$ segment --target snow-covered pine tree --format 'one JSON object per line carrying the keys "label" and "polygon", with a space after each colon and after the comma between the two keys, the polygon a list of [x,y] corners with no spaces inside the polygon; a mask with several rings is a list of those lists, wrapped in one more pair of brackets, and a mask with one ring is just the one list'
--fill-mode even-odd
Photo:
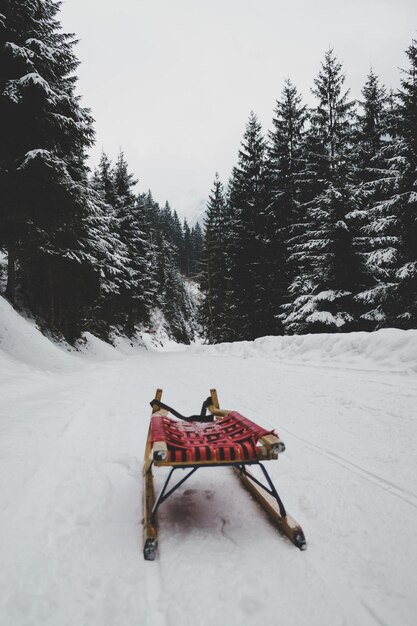
{"label": "snow-covered pine tree", "polygon": [[301,222],[300,207],[300,184],[299,177],[304,165],[303,156],[303,142],[307,117],[307,107],[302,104],[302,98],[295,87],[289,79],[285,81],[280,100],[277,100],[273,119],[273,131],[269,133],[268,157],[271,180],[271,207],[274,225],[271,235],[273,251],[274,269],[274,278],[270,296],[271,305],[277,315],[280,311],[280,307],[287,301],[289,286],[295,278],[293,268],[289,262],[288,244],[293,232]]}
{"label": "snow-covered pine tree", "polygon": [[228,263],[228,284],[226,301],[225,322],[228,338],[232,340],[245,339],[249,340],[267,334],[274,334],[276,327],[276,320],[268,297],[273,283],[271,234],[273,226],[270,211],[270,189],[268,171],[266,164],[266,146],[257,117],[252,111],[247,123],[236,166],[233,171],[229,187],[228,198],[230,217],[228,228],[227,255]]}
{"label": "snow-covered pine tree", "polygon": [[184,218],[182,229],[183,246],[182,253],[182,257],[180,265],[182,271],[184,275],[189,276],[191,272],[191,258],[192,254],[191,247],[191,230],[189,226],[188,222],[186,218]]}
{"label": "snow-covered pine tree", "polygon": [[306,167],[302,175],[302,189],[305,199],[306,220],[295,233],[291,245],[291,260],[297,269],[295,278],[290,288],[293,300],[284,307],[286,315],[284,323],[288,332],[332,332],[354,328],[356,313],[353,296],[357,289],[359,259],[352,246],[353,233],[346,215],[354,209],[351,190],[352,176],[351,151],[352,145],[352,122],[354,103],[349,100],[349,91],[344,91],[345,78],[341,65],[330,49],[326,54],[312,91],[318,102],[310,115],[310,127],[306,135],[305,150]]}
{"label": "snow-covered pine tree", "polygon": [[9,275],[7,294],[14,301],[16,282],[16,262],[20,268],[19,296],[53,328],[57,328],[71,339],[79,334],[83,309],[96,291],[97,278],[91,264],[92,258],[88,236],[83,225],[91,206],[88,190],[85,151],[93,142],[92,118],[88,110],[82,108],[74,91],[76,79],[74,75],[78,62],[73,52],[74,37],[62,32],[57,17],[61,3],[54,0],[11,0],[2,3],[0,59],[0,133],[2,138],[0,148],[0,186],[2,195],[0,219],[3,245],[8,249]]}
{"label": "snow-covered pine tree", "polygon": [[184,247],[182,226],[177,211],[173,209],[172,216],[172,240],[175,247],[177,251],[178,258],[178,262],[181,262],[183,246]]}
{"label": "snow-covered pine tree", "polygon": [[[115,203],[121,207],[129,207],[135,202],[135,196],[133,190],[138,181],[135,177],[129,170],[128,164],[125,157],[124,152],[120,150],[114,166],[113,177],[115,192],[116,196]],[[123,211],[119,211],[122,219],[124,216]]]}
{"label": "snow-covered pine tree", "polygon": [[91,179],[91,186],[100,193],[104,202],[115,210],[117,195],[115,178],[113,165],[106,153],[102,149],[100,160],[95,170]]}
{"label": "snow-covered pine tree", "polygon": [[173,211],[168,201],[166,201],[162,209],[153,199],[149,191],[148,197],[145,203],[148,212],[151,225],[151,230],[155,233],[158,229],[163,236],[164,240],[169,243],[171,252],[175,261],[177,268],[186,273],[183,266],[184,260],[184,246],[183,229],[176,210]]}
{"label": "snow-covered pine tree", "polygon": [[226,258],[227,236],[225,222],[226,205],[223,186],[217,173],[216,173],[212,189],[208,199],[204,222],[204,265],[202,281],[202,290],[204,297],[200,309],[199,318],[202,324],[205,336],[209,343],[216,343],[224,340],[224,328],[225,322],[224,313],[226,294],[226,275],[227,269]]}
{"label": "snow-covered pine tree", "polygon": [[125,329],[127,315],[123,296],[131,289],[132,283],[131,261],[127,244],[123,238],[117,204],[118,198],[114,169],[111,162],[103,151],[100,160],[91,180],[91,191],[94,195],[94,202],[96,209],[88,224],[89,230],[97,246],[97,264],[100,269],[100,294],[90,312],[87,328],[104,339],[109,339],[117,326],[121,330]]}
{"label": "snow-covered pine tree", "polygon": [[159,229],[160,219],[160,208],[157,202],[153,198],[151,190],[146,193],[139,193],[138,198],[143,205],[145,209],[147,223],[150,234],[150,241],[152,245],[153,234]]}
{"label": "snow-covered pine tree", "polygon": [[400,220],[400,237],[401,241],[399,263],[396,275],[398,282],[398,292],[400,303],[400,313],[397,318],[400,326],[407,328],[417,328],[417,322],[417,42],[415,38],[406,51],[409,63],[409,67],[404,71],[399,92],[399,120],[398,133],[402,140],[402,168],[399,188],[398,201],[401,205]]}
{"label": "snow-covered pine tree", "polygon": [[404,328],[415,328],[417,323],[417,41],[413,40],[406,52],[410,66],[403,72],[403,76],[396,100],[391,94],[388,116],[391,141],[380,150],[380,158],[386,161],[386,174],[378,180],[379,199],[369,208],[369,223],[367,231],[373,246],[367,257],[367,262],[375,281],[372,287],[358,295],[368,306],[366,317],[375,323],[376,327],[393,326]]}
{"label": "snow-covered pine tree", "polygon": [[203,233],[200,224],[197,222],[191,229],[190,237],[191,251],[191,259],[190,276],[197,280],[201,277],[201,273],[203,265],[204,243]]}
{"label": "snow-covered pine tree", "polygon": [[381,86],[377,76],[371,68],[362,91],[363,99],[359,102],[360,108],[357,113],[354,134],[353,159],[355,171],[355,184],[352,190],[357,207],[347,217],[354,232],[353,245],[360,259],[360,278],[358,284],[359,293],[354,297],[359,306],[359,314],[358,329],[371,330],[376,327],[377,322],[373,314],[370,314],[368,301],[369,291],[375,280],[373,273],[372,253],[378,245],[378,238],[369,230],[372,207],[382,200],[387,192],[386,180],[391,188],[392,177],[387,160],[387,151],[389,136],[388,111],[387,106],[388,100],[385,88]]}
{"label": "snow-covered pine tree", "polygon": [[359,102],[361,109],[357,115],[356,130],[354,138],[355,165],[359,171],[358,176],[361,181],[365,182],[374,180],[376,176],[375,169],[377,165],[376,160],[386,142],[386,135],[388,130],[387,123],[387,95],[385,87],[381,85],[378,77],[371,68],[362,91],[363,100]]}
{"label": "snow-covered pine tree", "polygon": [[128,265],[129,261],[126,248],[121,240],[117,229],[118,225],[112,208],[102,200],[102,196],[92,188],[91,192],[93,209],[86,221],[90,239],[94,242],[94,264],[99,273],[99,293],[87,310],[85,318],[85,326],[87,330],[107,341],[111,339],[114,330],[116,326],[122,327],[124,319],[121,314],[119,304],[121,292],[128,276]]}
{"label": "snow-covered pine tree", "polygon": [[139,201],[134,193],[133,189],[137,182],[133,174],[129,173],[128,165],[123,153],[120,152],[114,167],[114,183],[116,196],[115,203],[116,214],[120,238],[126,249],[128,261],[127,266],[129,281],[123,284],[120,292],[122,314],[125,319],[124,331],[129,335],[133,334],[136,326],[147,323],[155,292],[152,259],[144,203]]}

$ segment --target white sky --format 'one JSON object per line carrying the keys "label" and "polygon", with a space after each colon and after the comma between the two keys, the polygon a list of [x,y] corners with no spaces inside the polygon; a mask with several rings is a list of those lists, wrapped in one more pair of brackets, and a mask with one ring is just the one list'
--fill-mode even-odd
{"label": "white sky", "polygon": [[76,51],[80,61],[78,90],[83,96],[83,105],[91,107],[96,123],[97,142],[91,156],[91,164],[96,165],[102,148],[113,158],[123,149],[131,169],[139,179],[138,189],[145,192],[149,187],[160,204],[167,200],[182,216],[192,217],[206,201],[216,169],[225,183],[236,161],[238,149],[249,113],[253,109],[266,129],[270,128],[273,108],[286,77],[290,77],[311,103],[310,89],[325,51],[331,46],[343,63],[353,97],[358,97],[371,64],[386,85],[396,87],[399,83],[398,67],[406,67],[404,51],[417,35],[417,0],[116,0],[64,0],[61,18],[64,30],[75,33],[81,39]]}

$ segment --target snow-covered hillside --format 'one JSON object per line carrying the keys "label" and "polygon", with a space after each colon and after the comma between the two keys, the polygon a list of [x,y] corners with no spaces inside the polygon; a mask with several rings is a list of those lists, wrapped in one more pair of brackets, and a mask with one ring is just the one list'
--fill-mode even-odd
{"label": "snow-covered hillside", "polygon": [[[315,626],[414,626],[417,617],[416,566],[417,485],[416,481],[417,331],[385,330],[373,334],[331,335],[277,338],[214,346],[180,346],[161,351],[122,345],[115,349],[90,336],[82,353],[51,343],[0,299],[0,623],[9,626],[190,626],[196,624]],[[278,534],[228,469],[202,470],[160,508],[160,554],[156,562],[144,562],[141,549],[141,465],[152,397],[157,386],[164,387],[164,399],[184,413],[197,412],[210,387],[217,387],[222,405],[239,411],[268,428],[276,427],[288,450],[268,467],[290,512],[303,525],[309,547],[302,553]],[[154,471],[159,485],[165,470]]]}

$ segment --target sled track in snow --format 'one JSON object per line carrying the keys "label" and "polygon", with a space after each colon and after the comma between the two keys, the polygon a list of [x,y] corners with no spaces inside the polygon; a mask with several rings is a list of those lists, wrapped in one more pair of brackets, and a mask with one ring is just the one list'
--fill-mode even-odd
{"label": "sled track in snow", "polygon": [[417,509],[417,494],[408,490],[377,475],[350,461],[344,457],[310,442],[289,430],[283,427],[280,427],[281,430],[286,432],[304,446],[313,452],[327,458],[333,462],[352,471],[356,474],[379,487],[381,489],[395,496],[413,507]]}

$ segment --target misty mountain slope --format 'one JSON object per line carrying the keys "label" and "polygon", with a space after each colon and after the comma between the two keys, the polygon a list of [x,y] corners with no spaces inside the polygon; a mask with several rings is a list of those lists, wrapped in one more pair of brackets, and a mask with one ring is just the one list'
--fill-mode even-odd
{"label": "misty mountain slope", "polygon": [[[387,346],[384,353],[379,334],[350,336],[351,352],[333,336],[290,338],[265,338],[253,343],[182,347],[163,352],[136,350],[127,354],[96,341],[86,356],[67,353],[51,344],[45,357],[34,363],[32,347],[43,342],[34,326],[25,326],[26,346],[14,361],[2,348],[23,342],[14,312],[6,308],[1,345],[0,474],[0,622],[9,626],[38,625],[187,625],[283,623],[287,625],[414,625],[417,545],[414,539],[417,515],[415,406],[417,402],[415,359],[416,337],[414,331],[398,331],[383,340]],[[150,410],[149,403],[158,385],[164,388],[164,400],[185,414],[197,411],[211,386],[217,387],[222,405],[239,411],[268,428],[276,427],[287,446],[286,452],[267,466],[287,507],[304,528],[308,544],[307,552],[300,552],[276,532],[263,513],[226,468],[201,471],[160,507],[160,547],[157,562],[144,562],[141,550],[141,467]],[[158,487],[165,470],[154,470]]]}

